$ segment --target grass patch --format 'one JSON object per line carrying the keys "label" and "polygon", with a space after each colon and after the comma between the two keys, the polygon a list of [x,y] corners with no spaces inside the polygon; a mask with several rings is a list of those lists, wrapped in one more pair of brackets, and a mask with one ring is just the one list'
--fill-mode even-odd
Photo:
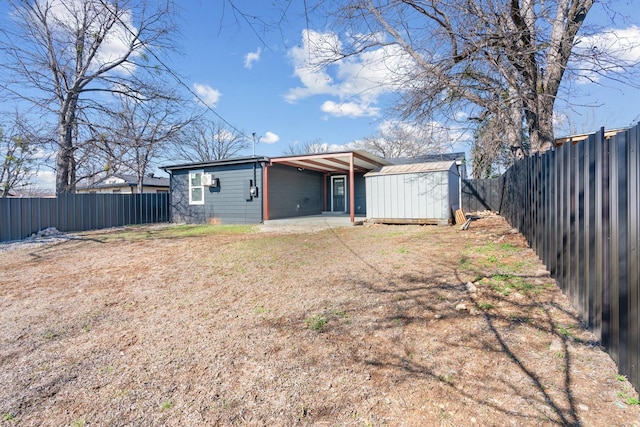
{"label": "grass patch", "polygon": [[306,325],[310,330],[318,332],[322,332],[328,321],[327,317],[323,315],[318,314],[306,319],[305,322]]}
{"label": "grass patch", "polygon": [[117,241],[130,241],[152,239],[169,239],[193,237],[220,234],[241,234],[253,232],[255,227],[251,225],[214,225],[204,224],[198,225],[182,224],[163,227],[136,227],[126,228],[121,231],[111,232],[107,234],[99,234],[93,238],[102,242]]}
{"label": "grass patch", "polygon": [[471,261],[468,256],[464,255],[462,255],[459,261],[459,263],[460,267],[465,269],[471,267]]}
{"label": "grass patch", "polygon": [[522,277],[510,274],[496,274],[482,280],[494,290],[504,296],[508,296],[513,292],[519,292],[523,294],[534,293],[540,293],[549,285],[536,285],[528,282]]}
{"label": "grass patch", "polygon": [[[513,256],[519,252],[519,248],[510,243],[501,243],[489,242],[479,246],[467,245],[459,262],[461,267],[468,269],[472,269],[475,267],[480,267],[484,269],[495,269],[511,271],[512,269],[521,270],[523,266],[521,261],[513,261]],[[520,265],[514,267],[513,263],[520,263]]]}
{"label": "grass patch", "polygon": [[258,305],[260,304],[256,305],[254,310],[256,314],[268,314],[272,311],[270,309],[265,307],[264,305]]}
{"label": "grass patch", "polygon": [[623,392],[618,392],[617,394],[620,398],[624,400],[624,402],[628,405],[640,405],[640,400],[637,398],[632,397]]}
{"label": "grass patch", "polygon": [[350,317],[348,313],[344,311],[336,310],[335,309],[332,313],[334,316],[347,319]]}
{"label": "grass patch", "polygon": [[564,336],[575,338],[574,333],[573,335],[572,329],[575,329],[575,326],[571,325],[565,327],[561,325],[555,325],[555,328],[559,335]]}

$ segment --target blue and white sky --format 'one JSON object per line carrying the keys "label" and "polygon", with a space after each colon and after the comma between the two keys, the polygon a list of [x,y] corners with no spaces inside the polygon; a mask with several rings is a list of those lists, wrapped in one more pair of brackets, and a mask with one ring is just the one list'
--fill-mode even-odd
{"label": "blue and white sky", "polygon": [[[381,49],[362,57],[341,61],[325,70],[311,70],[302,66],[308,55],[307,42],[321,35],[324,42],[333,39],[337,44],[345,35],[332,33],[331,28],[319,27],[301,13],[302,1],[293,1],[284,21],[276,27],[264,31],[259,21],[272,22],[282,14],[267,1],[236,0],[236,4],[251,15],[252,26],[228,7],[223,8],[221,0],[190,0],[180,2],[181,13],[177,21],[181,34],[176,40],[180,54],[173,56],[169,63],[183,78],[183,82],[225,120],[248,135],[255,133],[260,139],[255,149],[257,155],[281,156],[290,144],[325,143],[337,149],[376,133],[392,118],[388,111],[397,89],[388,85],[388,68],[373,65],[386,53]],[[597,84],[585,80],[572,83],[570,96],[571,107],[561,100],[557,103],[559,124],[556,136],[597,130],[602,126],[609,128],[625,127],[640,121],[640,90],[600,79]],[[598,43],[615,45],[629,59],[640,60],[640,15],[637,11],[637,0],[612,0],[609,7],[620,14],[609,28],[618,30],[619,38],[604,38]],[[469,148],[469,135],[453,131],[448,149],[466,152]],[[610,22],[597,1],[587,18],[586,24]],[[44,186],[53,182],[51,173],[40,176]],[[0,15],[9,13],[5,4],[0,6]],[[242,154],[251,155],[251,148]]]}
{"label": "blue and white sky", "polygon": [[[204,1],[194,1],[183,5],[184,56],[179,69],[188,76],[193,88],[204,96],[210,95],[215,101],[212,107],[226,119],[249,134],[253,132],[263,137],[255,150],[260,154],[279,155],[290,144],[318,141],[333,145],[343,145],[373,134],[391,118],[387,110],[394,98],[393,88],[384,86],[387,70],[383,67],[367,67],[365,58],[338,63],[330,68],[312,73],[302,66],[307,52],[303,31],[326,36],[328,29],[315,27],[293,11],[288,16],[299,16],[299,20],[286,22],[276,30],[257,36],[246,22],[234,22],[228,9],[221,26],[221,7]],[[640,120],[640,90],[600,79],[598,84],[582,81],[573,84],[570,96],[572,105],[568,108],[562,100],[557,103],[559,116],[564,117],[557,136],[562,136],[563,132],[593,132],[603,126],[607,128],[625,127]],[[613,9],[620,13],[615,26],[619,31],[621,42],[613,42],[610,37],[602,41],[616,46],[635,43],[638,47],[624,50],[628,58],[640,59],[640,15],[632,1],[618,0],[611,3]],[[275,13],[269,2],[236,1],[254,16],[273,18]],[[608,20],[600,5],[595,4],[586,23]],[[467,138],[463,137],[453,148],[465,150]],[[375,53],[370,53],[371,64],[375,62]],[[335,34],[337,41],[344,35]]]}

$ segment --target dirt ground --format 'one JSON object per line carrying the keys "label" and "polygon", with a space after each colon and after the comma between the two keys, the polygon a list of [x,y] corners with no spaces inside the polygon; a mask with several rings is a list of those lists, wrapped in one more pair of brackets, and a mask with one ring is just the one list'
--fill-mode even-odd
{"label": "dirt ground", "polygon": [[312,233],[263,233],[238,227],[144,228],[82,234],[75,239],[0,249],[0,413],[2,426],[318,425],[323,426],[505,426],[539,425],[640,426],[639,397],[589,332],[585,331],[568,303],[524,240],[499,217],[491,216],[473,222],[466,232],[455,227],[378,225],[328,229]]}

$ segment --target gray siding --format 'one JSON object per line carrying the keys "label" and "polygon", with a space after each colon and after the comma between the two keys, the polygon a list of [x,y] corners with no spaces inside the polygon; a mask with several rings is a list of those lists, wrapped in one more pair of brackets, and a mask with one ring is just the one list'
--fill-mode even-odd
{"label": "gray siding", "polygon": [[247,224],[262,223],[262,168],[256,164],[256,180],[259,191],[258,196],[248,201],[246,190],[249,180],[254,180],[254,163],[248,163],[204,168],[204,172],[213,174],[219,181],[219,187],[205,187],[203,205],[189,205],[189,187],[188,178],[190,170],[177,170],[172,173],[171,194],[171,209],[173,222],[198,223]]}
{"label": "gray siding", "polygon": [[366,214],[366,183],[363,174],[355,174],[354,179],[354,191],[355,215],[362,215]]}
{"label": "gray siding", "polygon": [[454,170],[440,171],[403,174],[377,175],[366,178],[366,200],[367,218],[374,220],[390,220],[399,221],[403,220],[445,223],[450,219],[452,199],[457,200],[458,177]]}
{"label": "gray siding", "polygon": [[323,175],[317,172],[304,170],[299,172],[296,168],[279,165],[274,165],[269,168],[269,219],[276,219],[300,216],[321,214],[323,209]]}
{"label": "gray siding", "polygon": [[[356,173],[354,176],[355,185],[354,189],[354,193],[355,215],[362,215],[366,214],[366,186],[364,174],[360,173]],[[330,188],[331,184],[331,178],[330,176],[326,178],[327,192],[327,202],[328,210],[330,210],[331,204],[331,192]],[[348,178],[348,174],[346,174],[347,180],[347,207],[346,211],[349,212],[350,207],[348,196],[350,189],[350,183]]]}

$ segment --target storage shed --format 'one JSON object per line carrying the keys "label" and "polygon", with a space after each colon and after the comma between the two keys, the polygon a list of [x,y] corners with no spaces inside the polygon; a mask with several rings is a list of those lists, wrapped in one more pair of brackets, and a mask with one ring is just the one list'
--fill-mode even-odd
{"label": "storage shed", "polygon": [[453,214],[453,208],[459,206],[460,190],[460,176],[456,160],[418,163],[383,166],[365,174],[367,220],[374,222],[385,223],[408,224],[412,223],[423,224],[440,224],[444,225],[452,222]]}

